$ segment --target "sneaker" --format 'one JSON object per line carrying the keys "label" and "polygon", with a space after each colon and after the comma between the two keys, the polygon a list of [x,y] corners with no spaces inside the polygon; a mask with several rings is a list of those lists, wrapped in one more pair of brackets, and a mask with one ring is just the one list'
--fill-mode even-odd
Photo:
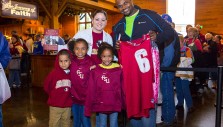
{"label": "sneaker", "polygon": [[184,109],[183,105],[176,105],[176,110],[184,110]]}
{"label": "sneaker", "polygon": [[157,124],[157,126],[155,127],[177,127],[177,118],[175,117],[173,121],[173,122],[170,123],[164,122],[164,119],[161,115],[161,120],[162,122]]}
{"label": "sneaker", "polygon": [[158,123],[156,127],[176,127],[176,123],[172,122],[171,123],[161,122],[162,123]]}

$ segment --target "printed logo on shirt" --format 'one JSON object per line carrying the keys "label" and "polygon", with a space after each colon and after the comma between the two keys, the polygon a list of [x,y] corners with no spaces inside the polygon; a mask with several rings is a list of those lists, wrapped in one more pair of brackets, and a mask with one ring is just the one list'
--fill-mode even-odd
{"label": "printed logo on shirt", "polygon": [[145,21],[141,22],[138,22],[138,24],[145,24],[147,22]]}
{"label": "printed logo on shirt", "polygon": [[109,78],[104,75],[103,74],[101,78],[105,83],[109,84],[107,83],[111,83],[110,82]]}
{"label": "printed logo on shirt", "polygon": [[56,88],[57,89],[63,87],[71,87],[71,81],[67,79],[63,79],[65,80],[61,80],[57,81],[55,89]]}
{"label": "printed logo on shirt", "polygon": [[33,46],[34,48],[38,48],[38,44],[34,44]]}
{"label": "printed logo on shirt", "polygon": [[84,79],[84,74],[80,71],[82,70],[77,70],[76,73],[80,78],[80,79]]}

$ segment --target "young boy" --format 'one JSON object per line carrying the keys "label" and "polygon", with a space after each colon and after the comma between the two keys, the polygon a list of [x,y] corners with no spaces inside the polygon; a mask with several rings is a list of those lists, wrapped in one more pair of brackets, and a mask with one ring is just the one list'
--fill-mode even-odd
{"label": "young boy", "polygon": [[71,110],[72,100],[70,91],[71,85],[70,76],[70,72],[69,68],[71,63],[72,55],[68,50],[62,49],[58,54],[55,61],[55,66],[54,68],[47,77],[44,82],[44,89],[49,96],[47,104],[50,106],[49,110],[49,127],[70,127],[70,123]]}

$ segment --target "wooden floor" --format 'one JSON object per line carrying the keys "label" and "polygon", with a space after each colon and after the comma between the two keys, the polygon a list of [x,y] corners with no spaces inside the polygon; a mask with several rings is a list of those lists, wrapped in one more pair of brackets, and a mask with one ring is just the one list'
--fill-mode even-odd
{"label": "wooden floor", "polygon": [[[25,87],[21,87],[23,88],[19,88],[13,89],[11,90],[12,94],[12,96],[7,102],[3,104],[3,119],[4,127],[48,127],[48,123],[49,117],[48,118],[49,111],[48,107],[46,103],[47,99],[47,95],[44,92],[42,88],[38,87],[31,87],[33,88]],[[216,110],[214,106],[216,95],[216,91],[212,89],[208,88],[205,88],[205,93],[201,96],[197,96],[193,97],[194,107],[195,105],[196,110],[188,115],[186,109],[183,111],[179,112],[178,111],[176,115],[177,117],[177,127],[214,127],[215,125],[215,120]],[[157,111],[157,123],[161,122],[160,118],[161,110],[160,106],[158,106]],[[122,119],[119,119],[120,123],[120,127],[122,127]],[[223,127],[223,120],[221,120],[222,122],[222,127]]]}

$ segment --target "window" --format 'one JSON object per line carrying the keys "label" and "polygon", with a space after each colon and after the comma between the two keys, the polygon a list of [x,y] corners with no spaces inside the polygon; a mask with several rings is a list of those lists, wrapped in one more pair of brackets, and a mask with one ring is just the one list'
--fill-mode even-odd
{"label": "window", "polygon": [[92,13],[88,12],[90,13],[84,12],[86,13],[80,13],[79,18],[79,31],[82,30],[86,29],[91,28],[91,19],[90,14]]}
{"label": "window", "polygon": [[190,24],[190,25],[194,26],[195,22],[195,0],[167,0],[167,13],[172,17],[172,21],[175,23],[175,27],[176,31],[184,35],[185,37],[186,33],[186,25]]}

